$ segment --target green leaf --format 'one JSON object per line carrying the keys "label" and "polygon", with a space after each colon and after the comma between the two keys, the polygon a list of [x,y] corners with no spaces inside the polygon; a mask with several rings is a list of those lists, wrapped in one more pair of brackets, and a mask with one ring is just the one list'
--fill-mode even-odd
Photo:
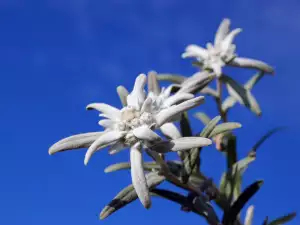
{"label": "green leaf", "polygon": [[220,120],[221,120],[221,116],[216,116],[216,117],[209,121],[200,134],[201,137],[207,137],[205,138],[209,137],[209,136],[215,128]]}
{"label": "green leaf", "polygon": [[[128,162],[125,162],[121,163],[113,164],[105,168],[104,172],[107,173],[113,172],[121,170],[129,169],[131,168],[131,164]],[[151,171],[153,169],[160,169],[160,166],[155,162],[144,162],[143,164],[144,170]]]}
{"label": "green leaf", "polygon": [[161,73],[157,75],[157,79],[163,81],[167,81],[177,84],[181,84],[186,78],[186,77],[181,75],[175,74],[167,74],[169,73],[163,74]]}
{"label": "green leaf", "polygon": [[281,225],[286,223],[292,220],[296,217],[296,213],[294,212],[289,214],[288,214],[284,216],[278,218],[274,220],[267,224],[270,225]]}
{"label": "green leaf", "polygon": [[261,187],[263,183],[263,181],[261,180],[255,182],[246,188],[244,191],[232,205],[227,213],[225,212],[223,219],[223,223],[224,225],[228,225],[235,221],[238,215],[242,209],[250,199],[251,198],[252,198]]}
{"label": "green leaf", "polygon": [[207,125],[211,119],[210,119],[208,115],[203,112],[198,112],[194,114],[194,117],[198,119],[205,125]]}
{"label": "green leaf", "polygon": [[[138,197],[133,185],[129,185],[118,193],[116,197],[101,211],[100,215],[100,219],[104,219],[118,210],[122,208],[137,199]],[[150,190],[152,189],[161,183],[165,180],[165,177],[159,175],[155,172],[151,172],[151,173],[146,174],[146,178],[148,187]]]}
{"label": "green leaf", "polygon": [[253,147],[252,146],[251,152],[256,152],[259,147],[270,137],[274,134],[278,132],[279,131],[283,130],[286,127],[277,127],[273,129],[272,129],[269,131],[258,140]]}
{"label": "green leaf", "polygon": [[[251,93],[250,91],[246,89],[241,85],[231,78],[225,75],[223,76],[222,77],[222,81],[227,84],[226,85],[229,93],[231,97],[232,97],[241,104],[247,107],[248,108],[257,115],[260,116],[261,114],[261,110],[255,98]],[[228,110],[227,106],[233,106],[234,102],[227,100],[225,100],[222,107],[223,110],[226,111]]]}
{"label": "green leaf", "polygon": [[180,123],[181,133],[183,137],[188,137],[193,136],[191,126],[190,128],[190,124],[187,112],[184,112],[181,117]]}
{"label": "green leaf", "polygon": [[224,123],[217,125],[214,129],[210,134],[208,137],[209,138],[215,137],[216,135],[227,132],[231,131],[238,128],[240,128],[243,126],[239,123],[233,122],[228,122]]}
{"label": "green leaf", "polygon": [[226,196],[229,200],[230,202],[235,199],[240,195],[240,191],[241,187],[242,177],[247,168],[248,168],[249,164],[255,160],[255,155],[251,154],[246,157],[233,164],[229,170],[225,173],[222,175],[220,183],[220,192]]}

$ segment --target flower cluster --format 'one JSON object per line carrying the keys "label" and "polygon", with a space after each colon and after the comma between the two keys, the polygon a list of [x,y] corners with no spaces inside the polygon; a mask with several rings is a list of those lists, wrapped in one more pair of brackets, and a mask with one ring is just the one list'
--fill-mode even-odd
{"label": "flower cluster", "polygon": [[[123,149],[130,148],[130,154],[132,182],[140,200],[145,207],[149,209],[151,202],[149,192],[143,169],[142,149],[146,148],[150,151],[158,153],[164,153],[174,151],[179,151],[188,150],[192,148],[206,146],[211,144],[211,140],[201,137],[181,137],[176,127],[172,122],[177,120],[182,113],[203,103],[204,99],[202,96],[196,97],[192,94],[183,92],[178,92],[172,95],[171,92],[172,87],[160,89],[154,72],[148,76],[148,95],[144,89],[147,81],[146,75],[141,74],[137,77],[132,91],[126,97],[126,101],[125,106],[121,109],[102,103],[93,103],[88,105],[87,109],[93,109],[101,112],[100,116],[104,118],[98,122],[105,130],[101,132],[97,132],[75,135],[61,140],[50,147],[49,154],[72,149],[83,148],[88,148],[84,161],[85,165],[88,163],[94,153],[109,146],[109,153],[112,154],[119,152]],[[153,131],[160,128],[165,135],[174,139],[165,140]]]}

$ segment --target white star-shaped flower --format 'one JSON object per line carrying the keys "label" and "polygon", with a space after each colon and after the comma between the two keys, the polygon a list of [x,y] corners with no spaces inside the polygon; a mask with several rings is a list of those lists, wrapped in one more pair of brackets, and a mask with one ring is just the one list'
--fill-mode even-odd
{"label": "white star-shaped flower", "polygon": [[[151,151],[161,153],[165,153],[171,151],[178,151],[187,150],[196,147],[206,146],[211,144],[211,140],[200,137],[190,137],[178,138],[174,140],[164,140],[153,131],[177,119],[180,114],[203,103],[204,97],[195,97],[190,94],[183,93],[171,96],[164,91],[160,94],[151,94],[147,96],[144,88],[147,80],[146,75],[142,74],[136,78],[133,91],[126,97],[127,105],[120,110],[107,104],[101,103],[93,103],[88,105],[86,109],[94,109],[101,112],[100,116],[106,118],[99,121],[99,124],[106,129],[102,132],[97,132],[75,135],[61,140],[50,147],[49,154],[53,154],[57,152],[74,149],[83,148],[88,148],[85,156],[84,163],[87,164],[94,153],[106,147],[110,146],[109,152],[113,154],[125,148],[130,148],[130,154],[132,182],[140,200],[145,207],[149,208],[151,204],[150,196],[143,169],[142,149],[147,148]],[[151,80],[149,86],[151,88]],[[165,99],[163,95],[167,95]]]}
{"label": "white star-shaped flower", "polygon": [[243,30],[239,28],[230,31],[230,19],[224,19],[221,23],[216,33],[214,43],[207,43],[205,48],[193,44],[186,47],[185,51],[182,55],[183,58],[195,58],[200,62],[202,69],[209,69],[214,71],[219,78],[222,74],[222,68],[226,65],[234,66],[238,67],[258,69],[264,72],[269,73],[274,73],[273,68],[267,64],[261,61],[253,59],[247,58],[237,57],[236,52],[236,46],[233,42],[235,37]]}

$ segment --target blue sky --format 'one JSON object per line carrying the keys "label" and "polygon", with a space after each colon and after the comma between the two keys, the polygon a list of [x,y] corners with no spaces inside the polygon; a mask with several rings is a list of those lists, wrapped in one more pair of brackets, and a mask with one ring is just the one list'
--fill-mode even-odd
{"label": "blue sky", "polygon": [[[122,188],[131,182],[129,172],[104,174],[104,168],[113,163],[129,160],[126,151],[111,157],[104,151],[95,155],[87,167],[83,165],[84,150],[58,154],[50,157],[47,148],[56,141],[72,134],[99,130],[97,113],[86,112],[85,105],[95,101],[121,106],[114,88],[121,84],[130,89],[137,74],[154,69],[159,72],[170,72],[190,75],[195,71],[188,60],[183,60],[179,57],[186,45],[193,43],[203,45],[212,39],[221,19],[227,17],[231,19],[233,27],[242,27],[243,31],[236,40],[239,55],[261,59],[276,67],[276,76],[264,78],[253,90],[262,107],[263,116],[260,120],[238,105],[229,116],[244,125],[239,131],[239,157],[244,156],[256,140],[267,130],[279,125],[287,125],[289,129],[275,136],[259,149],[257,160],[246,173],[244,184],[249,184],[256,179],[264,179],[265,183],[262,189],[252,201],[256,206],[254,220],[259,225],[267,214],[271,219],[291,211],[300,211],[299,200],[299,151],[298,146],[300,118],[299,79],[297,68],[299,64],[300,14],[300,2],[296,0],[252,0],[227,1],[221,0],[204,1],[138,0],[125,1],[117,0],[106,1],[92,0],[1,0],[0,5],[0,81],[1,117],[0,198],[0,225],[25,225],[64,225],[138,223],[148,224],[169,222],[174,225],[186,223],[191,224],[205,223],[195,215],[180,212],[178,205],[154,198],[152,210],[144,210],[139,202],[135,202],[103,221],[98,220],[98,213],[115,195]],[[217,182],[225,166],[222,156],[212,148],[207,148],[203,155],[203,171]],[[239,81],[246,81],[254,71],[245,72],[235,69],[231,75]],[[208,101],[201,109],[215,116],[216,112],[213,104]],[[202,128],[201,122],[194,121],[195,131]],[[290,224],[299,224],[299,218]]]}

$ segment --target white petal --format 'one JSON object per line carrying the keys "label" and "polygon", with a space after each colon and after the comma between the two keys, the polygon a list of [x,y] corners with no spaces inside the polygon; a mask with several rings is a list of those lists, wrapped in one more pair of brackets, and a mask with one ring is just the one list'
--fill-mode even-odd
{"label": "white petal", "polygon": [[133,133],[138,139],[147,141],[151,142],[160,141],[161,139],[162,138],[153,131],[146,125],[144,125],[137,128],[133,129]]}
{"label": "white petal", "polygon": [[172,139],[176,139],[181,137],[181,135],[179,131],[176,126],[172,123],[167,123],[163,124],[160,128],[160,130],[161,130],[163,134]]}
{"label": "white petal", "polygon": [[165,123],[170,122],[171,122],[174,117],[175,116],[185,111],[195,107],[199,105],[204,102],[204,98],[203,96],[199,96],[199,97],[194,98],[181,103],[162,110],[155,116],[156,120],[157,127],[159,127]]}
{"label": "white petal", "polygon": [[199,46],[195,45],[190,45],[186,47],[185,51],[186,52],[182,54],[182,58],[193,57],[204,59],[206,59],[208,57],[208,53],[207,50]]}
{"label": "white petal", "polygon": [[99,125],[105,128],[107,128],[112,129],[115,123],[115,122],[109,119],[102,119],[104,120],[100,120],[98,123]]}
{"label": "white petal", "polygon": [[219,63],[215,63],[211,65],[212,68],[217,77],[220,77],[222,74],[222,65],[219,64]]}
{"label": "white petal", "polygon": [[150,208],[151,204],[151,201],[149,192],[145,176],[143,169],[143,162],[140,143],[136,143],[130,150],[131,171],[132,182],[136,192],[141,202],[145,208]]}
{"label": "white petal", "polygon": [[177,93],[173,95],[168,98],[164,101],[164,106],[167,106],[168,107],[182,102],[193,98],[194,96],[193,94],[187,93]]}
{"label": "white petal", "polygon": [[249,206],[246,212],[246,215],[244,225],[252,225],[253,218],[254,212],[254,206],[252,205],[250,206]]}
{"label": "white petal", "polygon": [[230,26],[230,20],[226,18],[225,20],[224,18],[220,25],[216,33],[214,43],[215,45],[219,45],[220,44],[223,39],[224,41],[224,39],[229,32]]}
{"label": "white petal", "polygon": [[109,152],[109,154],[112,155],[116,154],[125,149],[126,149],[127,146],[125,145],[121,142],[118,142],[114,144],[110,147]]}
{"label": "white petal", "polygon": [[141,74],[136,78],[135,82],[134,87],[132,91],[127,97],[127,104],[136,108],[136,109],[140,109],[145,99],[145,92],[144,88],[146,83],[146,76],[145,74]]}
{"label": "white petal", "polygon": [[221,48],[223,51],[227,51],[230,47],[233,42],[234,39],[236,35],[240,33],[243,30],[239,28],[232,30],[226,37],[222,42],[221,44]]}
{"label": "white petal", "polygon": [[127,106],[127,97],[129,94],[128,90],[123,86],[118,86],[117,88],[117,92],[119,96],[123,106]]}
{"label": "white petal", "polygon": [[274,73],[274,69],[269,65],[261,61],[253,59],[248,58],[236,57],[229,63],[229,65],[238,67],[247,68],[251,68],[260,70],[266,73],[270,73],[272,74]]}
{"label": "white petal", "polygon": [[108,146],[122,138],[127,132],[111,131],[107,131],[91,145],[86,153],[84,161],[84,163],[86,166],[91,157],[96,151],[100,149]]}
{"label": "white petal", "polygon": [[149,96],[144,102],[141,109],[141,113],[143,112],[147,112],[151,113],[152,109],[152,98]]}
{"label": "white petal", "polygon": [[209,139],[201,137],[183,137],[175,140],[165,141],[155,144],[150,147],[149,148],[153,151],[155,151],[159,153],[165,153],[171,151],[182,151],[200,147],[207,146],[212,144],[212,141]]}
{"label": "white petal", "polygon": [[206,86],[207,86],[208,83],[213,80],[216,76],[214,73],[209,73],[206,71],[202,71],[204,72],[199,72],[195,74],[191,77],[181,84],[181,88],[180,89],[177,93],[194,93],[200,90]]}
{"label": "white petal", "polygon": [[59,141],[53,145],[49,148],[49,154],[51,155],[58,152],[62,151],[75,149],[84,148],[90,147],[91,144],[100,137],[103,133],[104,132],[89,132],[91,133],[86,133],[74,135],[63,139]]}
{"label": "white petal", "polygon": [[120,110],[114,107],[104,103],[91,103],[93,104],[89,104],[86,108],[89,110],[94,109],[99,111],[106,115],[104,116],[111,119],[116,119],[120,118],[121,114]]}
{"label": "white petal", "polygon": [[148,74],[148,92],[151,92],[155,94],[155,95],[159,95],[161,91],[160,86],[157,79],[157,73],[154,71],[150,71]]}

